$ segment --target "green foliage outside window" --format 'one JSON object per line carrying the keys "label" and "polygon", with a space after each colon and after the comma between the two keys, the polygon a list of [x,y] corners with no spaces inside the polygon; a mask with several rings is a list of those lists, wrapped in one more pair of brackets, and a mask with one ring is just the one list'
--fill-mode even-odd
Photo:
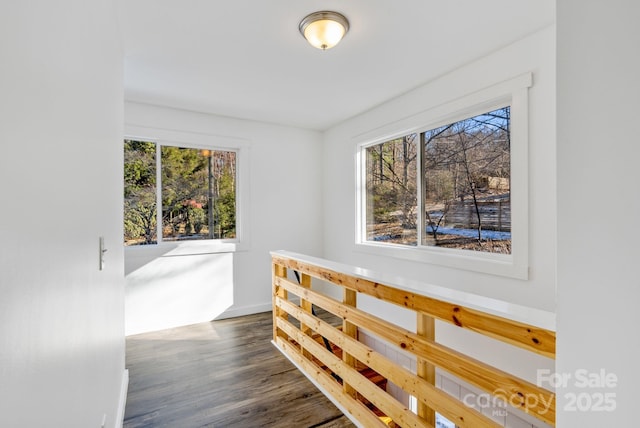
{"label": "green foliage outside window", "polygon": [[152,244],[157,242],[156,191],[156,147],[154,143],[129,140],[124,140],[124,244],[131,245]]}
{"label": "green foliage outside window", "polygon": [[156,159],[156,143],[125,140],[125,245],[140,245],[157,243],[157,211],[156,168],[160,167],[161,211],[161,241],[171,241],[236,238],[236,153],[231,151],[219,151],[167,146],[161,146],[159,163]]}

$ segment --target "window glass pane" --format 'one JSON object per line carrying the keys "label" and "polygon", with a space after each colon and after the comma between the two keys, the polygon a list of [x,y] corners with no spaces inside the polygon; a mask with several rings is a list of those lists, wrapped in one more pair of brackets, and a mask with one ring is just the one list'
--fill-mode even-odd
{"label": "window glass pane", "polygon": [[417,242],[417,189],[416,182],[417,149],[418,137],[416,133],[366,148],[366,232],[367,240],[415,246]]}
{"label": "window glass pane", "polygon": [[429,245],[505,254],[511,254],[510,165],[510,108],[506,107],[427,131],[422,135],[424,147],[424,182],[423,187],[425,214],[423,244]]}
{"label": "window glass pane", "polygon": [[124,146],[124,245],[138,245],[153,244],[157,242],[156,183],[156,145],[151,142],[125,140]]}
{"label": "window glass pane", "polygon": [[236,152],[205,150],[163,146],[161,150],[162,180],[162,240],[167,241],[234,238],[236,234],[235,224],[236,164]]}

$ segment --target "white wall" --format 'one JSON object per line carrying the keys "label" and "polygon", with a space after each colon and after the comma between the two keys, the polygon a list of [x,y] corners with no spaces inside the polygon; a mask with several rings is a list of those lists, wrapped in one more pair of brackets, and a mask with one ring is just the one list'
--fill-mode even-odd
{"label": "white wall", "polygon": [[[325,138],[325,257],[342,262],[366,267],[423,281],[550,311],[555,309],[555,125],[555,29],[550,27],[505,48],[451,72],[438,79],[343,123],[328,131]],[[361,135],[382,127],[388,129],[396,123],[419,113],[528,72],[533,72],[533,85],[529,91],[529,257],[529,281],[455,269],[441,266],[355,252],[355,143]]]}
{"label": "white wall", "polygon": [[[0,51],[2,55],[0,70],[0,186],[3,203],[0,212],[0,409],[0,427],[100,427],[105,416],[106,427],[118,426],[117,416],[124,371],[122,211],[122,151],[119,142],[122,134],[123,108],[122,57],[113,2],[109,0],[57,1],[34,0],[27,2],[3,2],[0,8]],[[99,236],[104,236],[107,247],[105,270],[98,271]]]}
{"label": "white wall", "polygon": [[[637,390],[640,379],[639,357],[640,341],[637,331],[640,320],[637,304],[640,300],[640,278],[636,269],[640,258],[638,221],[640,210],[638,185],[640,181],[638,131],[640,88],[640,59],[637,52],[640,42],[640,4],[632,1],[588,2],[565,0],[557,3],[558,47],[558,146],[557,150],[558,192],[558,267],[557,286],[558,372],[573,377],[558,392],[558,427],[638,426]],[[617,377],[617,382],[601,387],[581,387],[575,372],[582,369],[599,377],[600,370]],[[602,402],[604,394],[612,394],[616,412],[596,411],[586,404]],[[572,403],[577,398],[584,411]]]}
{"label": "white wall", "polygon": [[[126,250],[127,272],[126,323],[129,334],[263,311],[271,310],[271,272],[269,250],[286,249],[313,255],[322,255],[322,228],[323,222],[321,134],[317,132],[253,122],[136,103],[127,102],[125,106],[126,129],[143,129],[152,134],[191,137],[195,135],[201,141],[230,141],[245,145],[249,155],[248,218],[244,218],[249,234],[248,247],[236,252],[175,257],[167,254],[163,248],[131,248]],[[170,278],[157,273],[167,270],[170,265],[173,273]]]}

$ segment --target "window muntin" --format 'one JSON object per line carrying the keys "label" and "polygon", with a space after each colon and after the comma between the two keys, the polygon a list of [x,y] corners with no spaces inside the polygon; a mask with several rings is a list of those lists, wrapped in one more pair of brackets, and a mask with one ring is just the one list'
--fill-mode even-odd
{"label": "window muntin", "polygon": [[[407,246],[431,246],[491,253],[511,254],[511,198],[510,107],[506,106],[422,132],[408,135],[364,148],[366,189],[365,201],[366,241]],[[416,183],[416,173],[419,169],[422,182]],[[416,213],[421,213],[418,219]]]}
{"label": "window muntin", "polygon": [[[125,245],[130,246],[137,245],[154,244],[159,242],[232,239],[236,238],[236,152],[227,150],[198,149],[178,146],[160,145],[150,142],[125,140]],[[154,171],[160,171],[146,186],[140,186],[136,179],[139,170],[143,177],[151,177]],[[151,146],[155,152],[155,157],[151,156]],[[158,227],[158,216],[162,220]],[[137,161],[142,157],[144,162]],[[157,239],[158,233],[162,238]],[[138,189],[143,187],[144,192]]]}

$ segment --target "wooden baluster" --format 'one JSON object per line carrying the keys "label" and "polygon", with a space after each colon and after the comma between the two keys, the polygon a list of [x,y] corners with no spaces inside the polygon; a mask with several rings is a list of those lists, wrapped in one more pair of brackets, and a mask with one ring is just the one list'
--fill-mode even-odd
{"label": "wooden baluster", "polygon": [[[344,288],[343,297],[343,303],[348,306],[357,307],[357,292],[348,288]],[[358,327],[350,322],[343,321],[343,332],[344,334],[356,339],[358,338]],[[356,359],[351,355],[343,351],[342,357],[344,362],[350,366],[356,368]],[[343,384],[343,388],[345,392],[355,398],[357,394],[356,390],[345,382]]]}
{"label": "wooden baluster", "polygon": [[[434,318],[418,312],[417,315],[417,334],[429,340],[435,340],[435,322]],[[421,358],[417,358],[417,375],[433,385],[435,385],[435,365],[429,364],[427,360]],[[435,426],[435,411],[427,406],[420,400],[418,400],[418,415],[426,420],[430,424]]]}
{"label": "wooden baluster", "polygon": [[272,266],[272,283],[273,291],[272,295],[273,303],[272,301],[273,323],[273,335],[274,341],[279,336],[287,339],[287,335],[277,328],[276,319],[277,318],[289,319],[287,313],[283,310],[277,307],[275,301],[277,296],[284,300],[288,300],[288,292],[283,288],[276,286],[276,277],[287,278],[287,269],[281,265],[273,263]]}

